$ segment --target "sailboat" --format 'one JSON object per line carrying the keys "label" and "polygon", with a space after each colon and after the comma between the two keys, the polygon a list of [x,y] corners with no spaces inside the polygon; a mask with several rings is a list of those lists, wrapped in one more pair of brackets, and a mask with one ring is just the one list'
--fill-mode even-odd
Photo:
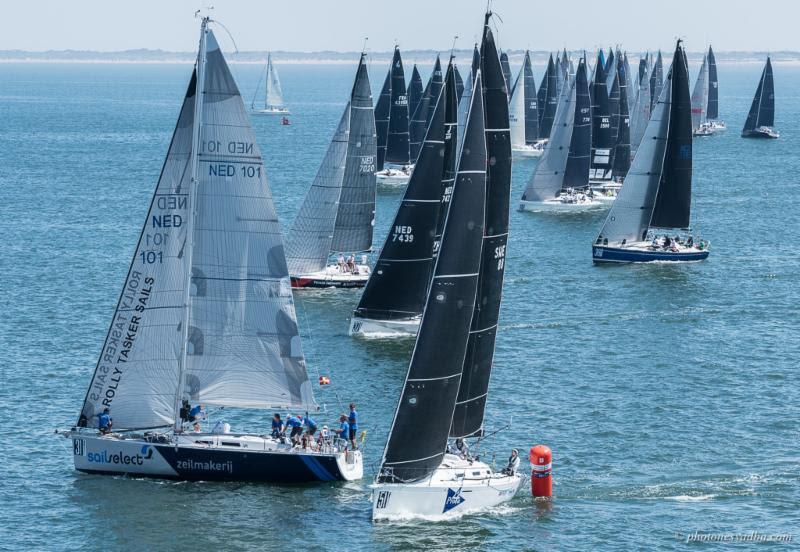
{"label": "sailboat", "polygon": [[692,168],[692,127],[687,64],[684,49],[678,40],[671,67],[630,170],[593,246],[593,262],[598,263],[622,263],[664,261],[697,261],[708,258],[708,241],[694,238],[689,228],[690,220]]}
{"label": "sailboat", "polygon": [[388,129],[390,115],[392,74],[391,69],[387,72],[374,112],[376,131],[377,154],[376,163],[376,172],[384,171],[385,160],[387,147]]}
{"label": "sailboat", "polygon": [[[364,287],[371,272],[364,254],[359,265],[355,260],[355,254],[371,251],[374,222],[376,188],[375,161],[377,154],[373,108],[366,62],[366,55],[362,53],[350,98],[324,159],[288,233],[286,243],[286,253],[292,288]],[[329,256],[339,254],[338,262],[329,262]],[[347,254],[353,257],[352,262],[344,262]]]}
{"label": "sailboat", "polygon": [[537,97],[529,52],[526,50],[523,63],[513,88],[509,108],[509,112],[512,146],[512,152],[520,156],[540,157],[543,153],[546,140],[539,140],[538,115],[538,104]]}
{"label": "sailboat", "polygon": [[712,47],[709,46],[708,54],[709,90],[707,109],[707,120],[711,127],[715,131],[723,131],[727,129],[726,125],[724,121],[719,120],[719,87],[717,66],[715,56]]}
{"label": "sailboat", "polygon": [[780,134],[772,128],[774,124],[774,88],[773,73],[770,59],[768,55],[756,92],[755,96],[742,132],[741,136],[747,138],[762,138],[777,139]]}
{"label": "sailboat", "polygon": [[388,338],[412,336],[417,333],[429,286],[436,256],[438,252],[454,178],[457,141],[457,91],[455,86],[454,67],[451,60],[444,82],[439,94],[433,100],[434,112],[413,172],[378,259],[351,319],[349,331],[350,336]]}
{"label": "sailboat", "polygon": [[427,129],[432,118],[443,83],[443,78],[440,59],[438,55],[437,56],[433,71],[426,85],[421,99],[412,115],[409,125],[410,147],[410,153],[411,157],[415,162],[422,147]]}
{"label": "sailboat", "polygon": [[[618,63],[616,64],[618,93],[619,99],[617,104],[615,145],[612,167],[612,181],[616,184],[621,184],[626,176],[631,163],[630,119],[628,107],[628,96],[631,92],[627,85],[628,80],[627,75],[628,69],[621,54],[618,52],[617,57]],[[609,199],[613,194],[607,193],[600,196]],[[613,193],[614,198],[618,187]]]}
{"label": "sailboat", "polygon": [[[509,134],[507,92],[487,16],[481,50],[482,66],[475,76],[465,134],[443,237],[412,358],[376,479],[372,487],[372,520],[420,518],[435,521],[486,510],[513,499],[522,479],[519,474],[494,471],[488,463],[448,453],[448,438],[481,437],[492,362],[503,280],[511,169],[511,146]],[[497,160],[493,166],[487,162],[492,155]]]}
{"label": "sailboat", "polygon": [[395,46],[390,72],[389,107],[388,123],[386,129],[386,147],[383,168],[376,172],[377,181],[384,184],[395,185],[402,185],[407,182],[413,168],[413,162],[410,155],[409,110],[408,99],[402,60],[399,47]]}
{"label": "sailboat", "polygon": [[258,96],[258,87],[251,103],[251,111],[255,114],[280,115],[288,115],[290,112],[284,103],[281,85],[277,70],[273,64],[271,54],[272,53],[268,53],[268,58],[264,73],[265,75],[265,99],[263,108],[257,108],[255,104],[256,97]]}
{"label": "sailboat", "polygon": [[520,210],[539,211],[567,211],[571,212],[602,208],[604,204],[597,200],[589,187],[589,167],[592,123],[588,79],[585,57],[579,61],[575,77],[568,77],[560,99],[552,134],[543,156],[530,179],[520,201]]}
{"label": "sailboat", "polygon": [[692,128],[693,136],[697,137],[708,136],[712,135],[714,131],[711,125],[707,122],[706,117],[709,92],[709,70],[706,56],[704,56],[702,62],[691,98],[692,112]]}
{"label": "sailboat", "polygon": [[591,88],[592,112],[592,126],[591,135],[592,145],[590,171],[589,176],[592,187],[600,190],[608,187],[611,183],[613,164],[613,155],[615,144],[615,138],[612,132],[612,114],[609,96],[609,90],[606,84],[606,77],[603,66],[602,48],[598,55]]}
{"label": "sailboat", "polygon": [[[279,225],[258,146],[243,101],[206,18],[202,20],[198,56],[168,152],[135,253],[75,428],[60,433],[70,439],[76,470],[99,474],[121,474],[187,480],[304,482],[361,479],[363,472],[361,452],[348,450],[344,445],[326,439],[304,449],[265,435],[263,427],[254,433],[232,433],[224,422],[213,432],[184,432],[184,400],[209,406],[260,409],[292,409],[297,412],[319,411],[309,380],[300,340]],[[113,420],[112,431],[100,431],[98,425],[105,410]]]}

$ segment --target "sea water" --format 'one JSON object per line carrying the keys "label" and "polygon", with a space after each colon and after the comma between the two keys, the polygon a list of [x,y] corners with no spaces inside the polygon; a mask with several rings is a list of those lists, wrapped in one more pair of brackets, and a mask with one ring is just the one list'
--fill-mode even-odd
{"label": "sea water", "polygon": [[[0,426],[1,432],[0,548],[75,549],[413,549],[666,549],[679,546],[692,533],[796,533],[800,524],[800,374],[800,225],[797,214],[800,191],[800,66],[775,64],[777,141],[744,140],[738,137],[762,69],[761,65],[720,65],[720,111],[729,131],[694,141],[693,220],[695,231],[712,242],[710,259],[699,264],[593,267],[590,248],[605,215],[518,213],[516,204],[537,160],[521,160],[514,165],[506,281],[486,422],[487,432],[506,428],[481,444],[481,457],[502,466],[513,446],[525,457],[531,444],[546,443],[554,450],[555,499],[548,505],[533,504],[527,481],[514,500],[495,511],[446,523],[371,523],[370,475],[355,483],[302,485],[192,483],[84,475],[74,471],[69,443],[52,431],[74,425],[159,174],[192,67],[186,65],[58,64],[0,64]],[[333,383],[315,393],[325,408],[316,421],[331,424],[351,400],[357,402],[365,437],[365,471],[375,473],[408,365],[412,341],[363,341],[347,337],[348,319],[359,298],[359,290],[328,290],[295,293],[311,379],[328,375]],[[357,61],[352,64],[279,66],[292,126],[280,126],[278,117],[252,117],[283,228],[288,228],[327,148],[350,90]],[[380,248],[402,190],[379,189],[374,246]],[[271,412],[214,412],[238,428],[267,430]],[[249,105],[262,67],[236,64],[232,70]],[[375,99],[387,68],[380,64],[370,70]]]}

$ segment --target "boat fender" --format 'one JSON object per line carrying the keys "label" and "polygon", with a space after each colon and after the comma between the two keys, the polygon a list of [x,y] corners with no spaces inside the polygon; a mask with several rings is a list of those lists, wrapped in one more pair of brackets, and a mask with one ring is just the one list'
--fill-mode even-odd
{"label": "boat fender", "polygon": [[552,453],[550,448],[545,445],[535,445],[530,450],[529,458],[532,466],[532,474],[531,481],[532,493],[534,498],[548,498],[552,497]]}

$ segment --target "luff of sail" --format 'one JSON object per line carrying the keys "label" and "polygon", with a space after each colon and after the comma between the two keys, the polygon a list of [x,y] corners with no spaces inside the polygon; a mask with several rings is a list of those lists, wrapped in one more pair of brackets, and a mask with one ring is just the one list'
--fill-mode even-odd
{"label": "luff of sail", "polygon": [[502,294],[507,248],[512,159],[507,96],[493,34],[489,25],[490,12],[485,19],[481,49],[486,152],[489,162],[486,174],[485,231],[483,235],[479,278],[475,303],[460,383],[450,433],[451,437],[464,437],[482,434],[485,409],[492,367]]}
{"label": "luff of sail", "polygon": [[[242,99],[211,31],[204,26],[198,64],[203,63],[205,77],[198,84],[197,69],[193,75],[126,282],[77,425],[95,426],[97,413],[107,406],[112,412],[116,430],[139,429],[172,425],[176,419],[175,396],[184,395],[198,402],[230,406],[261,407],[292,405],[316,408],[300,344],[280,230],[259,151]],[[194,243],[188,308],[182,299],[190,283],[186,247]],[[197,121],[194,115],[197,88],[202,91],[203,103]],[[197,159],[198,181],[191,183],[189,166]],[[200,150],[192,152],[192,135],[198,126]],[[180,356],[186,347],[184,382],[180,382]],[[187,221],[194,216],[194,240],[187,239]],[[196,198],[194,207],[190,209],[190,195]],[[184,317],[187,310],[190,318],[186,327]]]}
{"label": "luff of sail", "polygon": [[383,456],[377,483],[409,482],[421,480],[438,468],[444,456],[462,373],[462,368],[476,295],[480,265],[486,193],[486,166],[487,160],[481,75],[479,70],[475,78],[465,137],[446,222],[444,236],[409,367]]}
{"label": "luff of sail", "polygon": [[415,317],[422,314],[433,268],[438,221],[444,217],[449,199],[447,188],[452,186],[452,172],[455,158],[454,147],[456,132],[452,130],[456,123],[455,100],[447,92],[455,94],[449,71],[443,91],[436,100],[436,108],[413,171],[381,251],[355,311],[356,316],[386,320]]}
{"label": "luff of sail", "polygon": [[331,247],[331,251],[348,252],[364,252],[372,249],[375,210],[376,183],[375,170],[376,148],[376,134],[371,91],[366,62],[366,55],[362,53],[350,99],[350,117],[348,143],[343,180]]}

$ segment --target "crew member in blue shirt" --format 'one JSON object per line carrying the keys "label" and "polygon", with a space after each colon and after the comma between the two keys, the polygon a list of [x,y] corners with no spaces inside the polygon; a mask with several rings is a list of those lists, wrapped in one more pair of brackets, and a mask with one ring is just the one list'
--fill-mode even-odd
{"label": "crew member in blue shirt", "polygon": [[303,449],[307,448],[309,444],[313,444],[314,440],[313,437],[317,430],[317,426],[316,421],[309,417],[309,415],[307,411],[302,419],[302,423],[306,428],[306,433],[302,436]]}
{"label": "crew member in blue shirt", "polygon": [[350,403],[349,407],[350,411],[348,418],[349,430],[349,439],[351,443],[354,450],[359,449],[356,442],[356,438],[358,427],[358,415],[355,403]]}
{"label": "crew member in blue shirt", "polygon": [[106,434],[112,431],[113,421],[109,413],[109,408],[105,408],[102,413],[98,414],[98,429],[101,434]]}
{"label": "crew member in blue shirt", "polygon": [[188,415],[189,421],[194,422],[200,421],[203,417],[204,413],[204,407],[201,403],[191,408]]}
{"label": "crew member in blue shirt", "polygon": [[291,426],[290,438],[293,445],[299,445],[301,436],[303,423],[300,418],[294,415],[290,415],[286,420],[284,428],[284,433]]}
{"label": "crew member in blue shirt", "polygon": [[275,413],[272,420],[271,425],[271,436],[277,439],[281,437],[283,425],[283,422],[279,413]]}
{"label": "crew member in blue shirt", "polygon": [[343,413],[340,416],[340,428],[333,430],[337,435],[337,437],[347,442],[350,434],[350,427],[348,421],[348,416]]}

